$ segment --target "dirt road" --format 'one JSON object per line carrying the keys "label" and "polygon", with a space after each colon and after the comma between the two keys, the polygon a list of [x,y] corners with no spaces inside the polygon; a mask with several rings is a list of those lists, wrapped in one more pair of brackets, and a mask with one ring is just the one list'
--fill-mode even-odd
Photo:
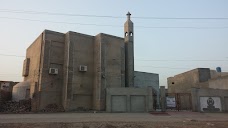
{"label": "dirt road", "polygon": [[207,113],[185,112],[169,112],[166,114],[160,114],[138,113],[61,113],[39,114],[0,114],[0,127],[5,128],[9,127],[12,128],[29,128],[33,127],[38,128],[127,128],[125,127],[132,128],[212,128],[210,127],[217,128],[228,128],[228,113]]}

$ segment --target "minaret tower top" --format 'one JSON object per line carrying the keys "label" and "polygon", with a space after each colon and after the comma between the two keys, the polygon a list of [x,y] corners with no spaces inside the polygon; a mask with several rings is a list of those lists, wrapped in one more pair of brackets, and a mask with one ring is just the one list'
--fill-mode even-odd
{"label": "minaret tower top", "polygon": [[131,15],[129,11],[126,15],[127,15],[128,20],[130,20],[130,17]]}
{"label": "minaret tower top", "polygon": [[133,43],[133,33],[134,35],[133,28],[133,23],[130,18],[131,14],[129,11],[126,15],[127,15],[127,20],[124,25],[124,30],[125,34],[124,39],[125,37],[125,42],[132,41]]}

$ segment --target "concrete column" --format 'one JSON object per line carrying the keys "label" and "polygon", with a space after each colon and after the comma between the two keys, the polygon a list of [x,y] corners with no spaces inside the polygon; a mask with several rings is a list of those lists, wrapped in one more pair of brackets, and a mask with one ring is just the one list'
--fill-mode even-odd
{"label": "concrete column", "polygon": [[153,106],[153,97],[154,99],[152,91],[152,87],[147,87],[148,94],[147,98],[148,96],[147,100],[148,98],[146,109],[147,107],[147,112],[154,111]]}
{"label": "concrete column", "polygon": [[161,104],[161,111],[164,112],[166,111],[166,95],[165,86],[160,86],[160,90]]}
{"label": "concrete column", "polygon": [[192,101],[192,111],[197,112],[198,110],[198,89],[196,88],[192,88],[191,91],[191,95],[192,99],[191,97]]}

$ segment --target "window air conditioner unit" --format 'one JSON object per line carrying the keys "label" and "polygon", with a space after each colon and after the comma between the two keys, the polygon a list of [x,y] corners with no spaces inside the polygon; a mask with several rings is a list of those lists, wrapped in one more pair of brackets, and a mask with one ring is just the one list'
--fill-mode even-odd
{"label": "window air conditioner unit", "polygon": [[88,71],[87,70],[87,66],[81,65],[79,67],[79,71],[84,72]]}
{"label": "window air conditioner unit", "polygon": [[58,69],[56,68],[50,68],[49,70],[49,74],[53,74],[54,75],[58,74]]}

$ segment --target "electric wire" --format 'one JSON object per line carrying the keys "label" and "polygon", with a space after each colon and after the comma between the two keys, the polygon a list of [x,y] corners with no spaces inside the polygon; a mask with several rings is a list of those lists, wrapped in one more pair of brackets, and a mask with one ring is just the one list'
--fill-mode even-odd
{"label": "electric wire", "polygon": [[[188,59],[184,60],[174,60],[176,59],[170,60],[159,60],[145,59],[134,59],[137,61],[166,61],[164,62],[171,61],[228,61],[228,60],[200,60],[202,59],[196,60],[186,60]],[[0,54],[0,56],[5,56],[18,57],[26,57],[24,56],[10,54]]]}
{"label": "electric wire", "polygon": [[18,57],[26,57],[24,56],[15,55],[5,54],[0,54],[0,56],[5,56]]}
{"label": "electric wire", "polygon": [[138,61],[167,61],[165,62],[170,61],[228,61],[228,60],[174,60],[176,59],[172,60],[156,60],[144,59],[146,60],[142,59],[135,59]]}
{"label": "electric wire", "polygon": [[[119,16],[103,15],[97,15],[81,14],[64,13],[48,12],[40,11],[24,10],[16,10],[4,9],[0,9],[0,12],[10,13],[14,13],[31,14],[37,14],[48,15],[71,16],[75,16],[73,17],[77,16],[84,17],[103,18],[125,18],[127,17]],[[146,17],[140,16],[136,17],[132,16],[132,18],[139,19],[151,19],[156,20],[154,19],[161,20],[228,20],[228,18],[226,17]]]}
{"label": "electric wire", "polygon": [[[125,26],[115,25],[101,24],[97,24],[81,23],[71,22],[55,21],[44,20],[32,19],[22,18],[6,17],[0,17],[2,19],[6,19],[17,20],[26,21],[37,22],[52,23],[64,24],[75,25],[93,26],[106,27],[121,28]],[[135,26],[136,28],[151,29],[228,29],[228,26],[218,27],[171,27],[167,26],[163,27],[145,26]]]}

